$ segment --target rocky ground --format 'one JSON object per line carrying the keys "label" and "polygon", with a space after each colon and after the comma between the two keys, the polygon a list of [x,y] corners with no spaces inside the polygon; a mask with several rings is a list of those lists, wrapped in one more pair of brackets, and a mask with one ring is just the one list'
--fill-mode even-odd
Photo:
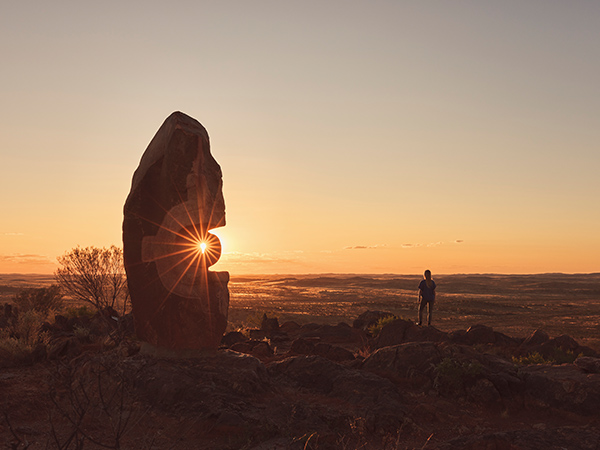
{"label": "rocky ground", "polygon": [[86,324],[91,333],[83,337],[72,319],[46,326],[52,338],[47,350],[18,365],[4,362],[0,374],[0,440],[7,448],[216,449],[276,450],[281,449],[600,449],[600,360],[596,352],[565,335],[552,337],[539,330],[526,338],[513,338],[481,324],[448,333],[432,327],[420,327],[401,319],[389,321],[374,338],[369,330],[385,313],[368,310],[350,324],[298,324],[265,317],[260,327],[226,333],[222,347],[216,354],[200,354],[184,358],[174,355],[158,356],[132,339],[126,319],[106,325],[97,317]]}

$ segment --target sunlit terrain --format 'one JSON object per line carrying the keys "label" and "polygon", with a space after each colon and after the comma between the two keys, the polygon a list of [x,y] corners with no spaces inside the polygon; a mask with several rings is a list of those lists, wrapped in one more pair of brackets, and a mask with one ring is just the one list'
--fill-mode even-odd
{"label": "sunlit terrain", "polygon": [[[439,289],[433,325],[445,331],[467,328],[475,324],[484,324],[512,336],[525,336],[536,329],[542,329],[551,335],[568,334],[600,349],[600,274],[545,274],[541,275],[447,275],[434,277]],[[263,313],[278,317],[280,322],[292,320],[302,323],[310,322],[333,323],[344,321],[351,324],[358,315],[368,309],[388,311],[407,319],[416,319],[417,287],[421,277],[393,275],[375,276],[335,275],[287,276],[254,275],[250,276],[232,276],[229,286],[230,292],[229,329],[244,325],[259,325]],[[20,288],[51,285],[53,276],[9,275],[0,275],[0,302],[7,302]]]}
{"label": "sunlit terrain", "polygon": [[[439,289],[433,325],[445,331],[467,328],[475,324],[483,324],[513,336],[525,336],[536,329],[543,329],[551,335],[567,334],[595,346],[600,342],[600,274],[582,275],[546,274],[540,275],[452,275],[434,277]],[[229,318],[231,325],[257,319],[264,312],[284,320],[307,321],[330,323],[345,321],[350,322],[366,309],[388,311],[407,319],[416,319],[417,287],[421,277],[417,276],[267,276],[233,277],[229,285],[231,293]]]}

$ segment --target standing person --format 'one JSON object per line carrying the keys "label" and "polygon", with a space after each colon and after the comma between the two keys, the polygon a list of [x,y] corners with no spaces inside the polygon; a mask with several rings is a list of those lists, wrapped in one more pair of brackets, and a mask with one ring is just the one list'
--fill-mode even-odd
{"label": "standing person", "polygon": [[424,273],[424,280],[421,281],[418,288],[418,300],[419,306],[418,323],[419,327],[422,323],[422,318],[424,309],[427,304],[428,306],[428,325],[431,325],[432,315],[433,306],[435,301],[435,293],[436,283],[431,279],[431,270],[426,270]]}

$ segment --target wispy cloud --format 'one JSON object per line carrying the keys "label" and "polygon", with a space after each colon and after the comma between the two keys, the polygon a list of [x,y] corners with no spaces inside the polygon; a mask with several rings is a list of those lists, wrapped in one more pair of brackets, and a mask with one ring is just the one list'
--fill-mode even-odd
{"label": "wispy cloud", "polygon": [[30,254],[13,254],[11,255],[0,255],[0,262],[14,263],[18,264],[37,265],[53,265],[54,263],[50,258],[44,255]]}
{"label": "wispy cloud", "polygon": [[224,253],[221,257],[221,261],[225,264],[229,265],[244,264],[270,264],[293,263],[299,263],[298,259],[293,256],[303,253],[302,251],[296,251],[283,254],[270,254],[253,252],[249,253],[237,252],[230,252]]}
{"label": "wispy cloud", "polygon": [[376,245],[370,245],[372,246],[360,245],[344,247],[344,250],[353,250],[372,249],[379,249],[384,248],[387,246],[384,244],[380,244]]}
{"label": "wispy cloud", "polygon": [[401,248],[415,248],[423,246],[421,245],[423,244],[415,243],[417,244],[410,243],[409,243],[402,244]]}
{"label": "wispy cloud", "polygon": [[5,232],[1,234],[5,236],[23,236],[24,234],[25,233],[17,232]]}
{"label": "wispy cloud", "polygon": [[[426,247],[430,247],[428,248],[444,245],[446,244],[446,242],[440,241],[436,242],[431,242],[426,244],[420,243],[406,243],[401,245],[401,247],[407,249],[411,248]],[[464,241],[460,239],[458,239],[451,242],[449,243],[452,244],[459,243],[463,243]]]}

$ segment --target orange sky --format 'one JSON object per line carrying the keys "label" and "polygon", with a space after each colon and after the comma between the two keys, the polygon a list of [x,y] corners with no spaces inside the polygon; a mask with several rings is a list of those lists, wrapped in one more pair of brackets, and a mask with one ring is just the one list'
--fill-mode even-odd
{"label": "orange sky", "polygon": [[76,246],[121,244],[122,208],[137,164],[154,133],[169,114],[178,109],[201,121],[211,135],[212,151],[223,170],[228,225],[216,232],[222,237],[224,254],[216,269],[240,273],[421,273],[427,267],[435,273],[478,272],[520,273],[600,271],[600,178],[597,173],[600,166],[600,3],[579,1],[549,4],[545,2],[434,2],[346,1],[285,3],[272,1],[193,2],[179,1],[150,5],[145,2],[60,3],[38,1],[3,4],[0,16],[0,43],[2,50],[0,132],[0,272],[52,273],[57,256]]}

